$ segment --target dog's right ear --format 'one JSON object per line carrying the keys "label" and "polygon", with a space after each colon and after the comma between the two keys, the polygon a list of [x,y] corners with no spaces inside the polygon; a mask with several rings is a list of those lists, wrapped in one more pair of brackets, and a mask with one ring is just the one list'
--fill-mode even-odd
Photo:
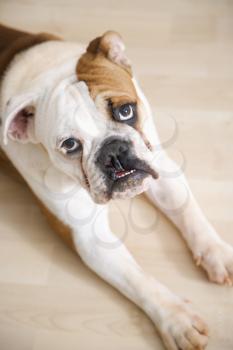
{"label": "dog's right ear", "polygon": [[19,96],[15,97],[8,101],[5,112],[3,116],[2,126],[3,134],[3,138],[4,144],[7,144],[8,138],[22,143],[26,143],[30,142],[37,143],[34,130],[34,121],[36,109],[36,104],[37,96],[34,94],[24,94]]}
{"label": "dog's right ear", "polygon": [[97,38],[90,42],[89,47],[88,45],[87,52],[88,52],[95,55],[96,54],[101,53],[103,54],[109,59],[113,62],[127,69],[130,69],[131,65],[130,61],[127,57],[125,53],[125,46],[122,38],[119,33],[118,33],[114,31],[106,31],[102,36]]}

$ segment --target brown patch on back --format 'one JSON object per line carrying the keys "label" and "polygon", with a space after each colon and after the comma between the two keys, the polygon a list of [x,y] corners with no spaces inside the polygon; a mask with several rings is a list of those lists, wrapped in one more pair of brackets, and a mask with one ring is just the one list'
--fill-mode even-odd
{"label": "brown patch on back", "polygon": [[132,102],[137,103],[137,95],[132,80],[131,70],[129,66],[117,64],[108,58],[108,52],[109,48],[108,44],[103,40],[104,36],[95,39],[90,43],[85,54],[79,59],[76,70],[79,81],[84,81],[87,85],[89,89],[91,97],[95,100],[98,95],[102,94],[105,99],[111,99],[113,106],[118,106],[121,104]]}
{"label": "brown patch on back", "polygon": [[60,38],[50,34],[46,33],[32,34],[17,30],[1,25],[0,26],[0,80],[3,74],[7,68],[9,64],[15,56],[17,54],[33,46],[47,41],[54,40],[61,40]]}
{"label": "brown patch on back", "polygon": [[[61,221],[52,213],[51,213],[45,205],[38,199],[36,195],[32,192],[42,212],[46,217],[49,223],[52,228],[62,239],[68,246],[74,250],[75,250],[75,248],[72,237],[71,229]],[[4,152],[0,149],[0,165],[1,173],[2,171],[5,175],[9,176],[22,185],[26,185],[25,181],[20,174],[12,164],[7,157]]]}
{"label": "brown patch on back", "polygon": [[75,247],[72,236],[72,232],[71,228],[66,225],[61,221],[51,212],[48,209],[38,198],[36,198],[42,212],[46,217],[49,223],[52,228],[62,239],[68,246],[74,250],[75,250]]}

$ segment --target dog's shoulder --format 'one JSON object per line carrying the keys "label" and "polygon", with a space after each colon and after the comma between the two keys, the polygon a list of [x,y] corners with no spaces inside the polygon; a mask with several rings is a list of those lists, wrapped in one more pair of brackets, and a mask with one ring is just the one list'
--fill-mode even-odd
{"label": "dog's shoulder", "polygon": [[[2,80],[4,74],[11,62],[17,54],[34,46],[42,43],[47,41],[56,40],[61,40],[60,38],[54,35],[46,33],[33,34],[8,27],[0,24],[0,80]],[[0,161],[1,169],[15,178],[19,179],[21,177],[12,165],[5,153],[0,149]]]}
{"label": "dog's shoulder", "polygon": [[54,35],[48,33],[44,33],[34,34],[14,29],[0,24],[0,80],[3,74],[12,60],[15,56],[17,54],[34,46],[42,43],[47,41],[56,40],[60,40],[62,39]]}

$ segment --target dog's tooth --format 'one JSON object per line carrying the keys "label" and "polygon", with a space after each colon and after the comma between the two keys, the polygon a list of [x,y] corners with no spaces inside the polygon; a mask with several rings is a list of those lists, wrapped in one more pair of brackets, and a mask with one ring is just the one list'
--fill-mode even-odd
{"label": "dog's tooth", "polygon": [[118,180],[120,178],[122,178],[135,172],[137,170],[133,169],[128,171],[127,172],[126,170],[124,174],[118,175],[117,176]]}

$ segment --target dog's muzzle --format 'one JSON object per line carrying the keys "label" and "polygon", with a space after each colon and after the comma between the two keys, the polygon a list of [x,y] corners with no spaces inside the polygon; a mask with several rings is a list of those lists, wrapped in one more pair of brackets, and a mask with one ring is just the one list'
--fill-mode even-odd
{"label": "dog's muzzle", "polygon": [[122,192],[140,186],[142,182],[147,176],[151,176],[156,179],[158,175],[145,161],[140,159],[135,155],[132,142],[121,139],[120,138],[110,137],[104,141],[97,155],[96,160],[96,164],[101,170],[105,177],[107,186],[111,193],[115,191]]}

